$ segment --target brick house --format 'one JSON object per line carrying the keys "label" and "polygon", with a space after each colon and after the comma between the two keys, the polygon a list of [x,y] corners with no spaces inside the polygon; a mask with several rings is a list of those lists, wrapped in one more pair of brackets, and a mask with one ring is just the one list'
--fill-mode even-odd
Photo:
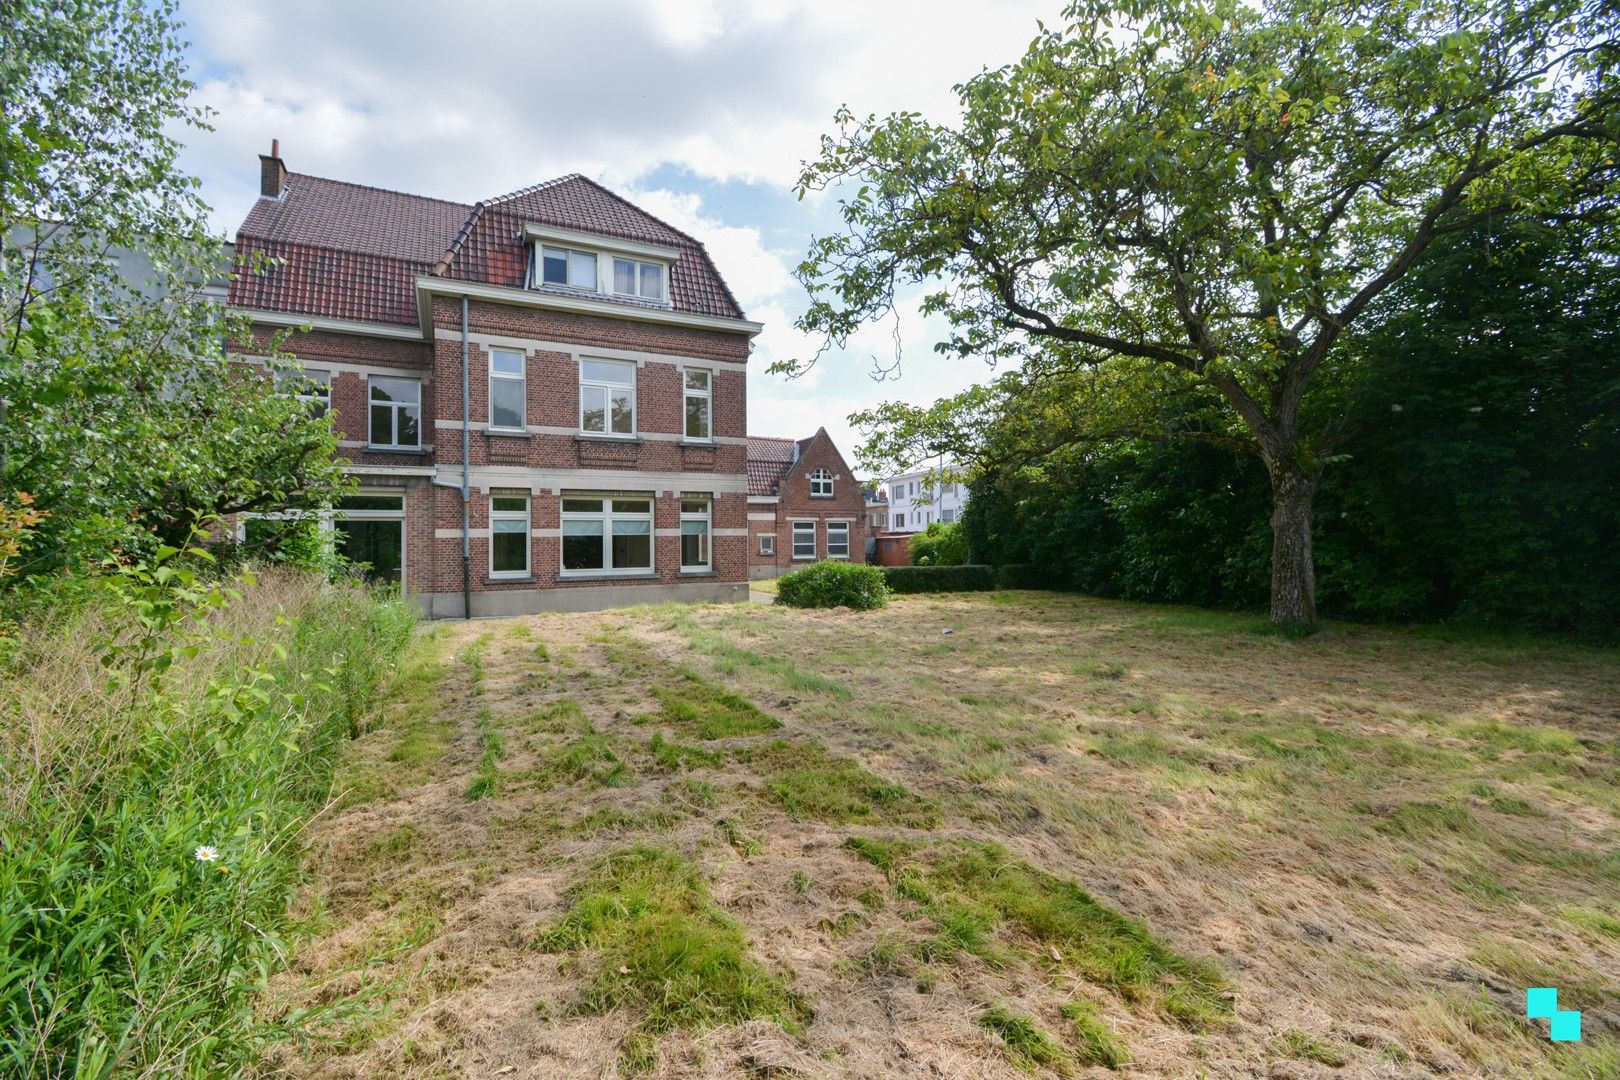
{"label": "brick house", "polygon": [[748,523],[750,534],[749,575],[755,579],[772,577],[820,559],[844,559],[866,562],[866,494],[824,427],[810,437],[800,440],[754,437],[747,439]]}
{"label": "brick house", "polygon": [[266,273],[238,275],[228,301],[253,319],[253,341],[234,343],[243,359],[264,354],[269,336],[290,327],[309,327],[282,345],[306,366],[292,390],[330,410],[361,492],[333,511],[341,550],[417,595],[433,616],[492,615],[679,599],[743,600],[750,566],[746,421],[746,364],[759,324],[747,320],[701,243],[582,176],[571,175],[470,206],[289,172],[275,147],[261,158],[261,195],[237,233],[238,253],[277,260]]}

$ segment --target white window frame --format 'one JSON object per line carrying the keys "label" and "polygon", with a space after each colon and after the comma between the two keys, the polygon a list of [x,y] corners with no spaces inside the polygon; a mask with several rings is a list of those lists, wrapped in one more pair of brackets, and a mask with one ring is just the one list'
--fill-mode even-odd
{"label": "white window frame", "polygon": [[[422,450],[421,379],[402,376],[372,374],[367,377],[367,446],[374,449],[417,451]],[[372,400],[372,393],[375,382],[380,379],[389,379],[413,384],[417,390],[415,402],[390,401],[385,403]],[[396,441],[386,442],[376,442],[374,427],[374,410],[379,406],[389,409],[391,417],[391,438]],[[400,412],[415,408],[417,442],[413,444],[404,444],[397,441],[400,429]]]}
{"label": "white window frame", "polygon": [[[846,520],[829,520],[825,522],[827,558],[832,559],[838,559],[847,560],[851,558],[851,531],[850,522]],[[843,553],[839,554],[834,551],[834,534],[837,530],[843,533]]]}
{"label": "white window frame", "polygon": [[[579,431],[581,435],[598,438],[634,439],[638,433],[638,385],[639,366],[633,361],[629,361],[581,356],[577,362],[578,384],[578,415]],[[629,389],[631,422],[631,429],[629,433],[612,431],[612,417],[611,398],[614,391]],[[586,388],[602,389],[604,393],[603,431],[592,431],[585,428],[586,398]],[[627,384],[588,379],[585,374],[585,363],[607,364],[629,369],[631,381]]]}
{"label": "white window frame", "polygon": [[905,527],[905,514],[902,512],[897,512],[893,514],[893,528],[897,530]]}
{"label": "white window frame", "polygon": [[[580,292],[600,293],[604,291],[601,285],[603,254],[598,251],[556,243],[536,242],[534,249],[534,280],[536,287],[562,288]],[[566,253],[569,281],[562,283],[545,281],[544,273],[544,259],[547,250]],[[574,256],[590,256],[593,260],[594,271],[590,285],[575,284],[573,280]]]}
{"label": "white window frame", "polygon": [[[713,570],[713,550],[712,501],[709,495],[683,496],[680,501],[680,539],[681,543],[680,560],[680,572],[685,573],[707,573]],[[688,523],[702,523],[704,561],[700,563],[686,563],[685,543]]]}
{"label": "white window frame", "polygon": [[[712,442],[714,418],[713,411],[713,388],[714,372],[705,368],[686,367],[681,369],[683,392],[682,427],[682,438],[689,441]],[[693,436],[687,429],[688,410],[693,399],[700,399],[705,402],[706,431],[701,435]],[[701,375],[704,380],[704,388],[695,389],[689,385],[688,380],[692,375]]]}
{"label": "white window frame", "polygon": [[946,508],[941,510],[941,522],[944,524],[950,524],[955,523],[955,510],[951,508]]}
{"label": "white window frame", "polygon": [[[526,355],[521,349],[491,348],[487,352],[487,359],[489,379],[488,406],[488,430],[500,432],[527,433],[526,370]],[[495,393],[497,382],[508,385],[516,383],[520,402],[518,426],[498,425],[495,420]],[[517,374],[496,371],[496,355],[517,358]]]}
{"label": "white window frame", "polygon": [[774,533],[757,534],[759,555],[775,557],[775,551],[774,542],[776,538]]}
{"label": "white window frame", "polygon": [[[564,492],[560,517],[564,532],[559,548],[559,573],[565,578],[656,576],[656,531],[654,524],[655,499],[653,492],[639,493],[617,492]],[[568,521],[594,521],[602,524],[602,568],[570,569],[565,566],[566,530]],[[612,548],[613,524],[615,520],[646,521],[648,528],[649,565],[645,567],[619,568],[612,566]],[[642,501],[648,504],[647,513],[621,512],[614,508],[615,501]],[[568,509],[568,503],[577,500],[600,501],[601,510],[593,512]]]}
{"label": "white window frame", "polygon": [[[794,561],[812,561],[816,560],[817,540],[816,520],[812,519],[793,520],[790,525],[791,556]],[[801,527],[808,527],[810,539],[810,554],[799,554]]]}
{"label": "white window frame", "polygon": [[[628,296],[652,301],[660,304],[669,302],[669,265],[662,261],[636,258],[631,256],[609,253],[607,257],[606,278],[606,292],[618,296]],[[649,295],[641,291],[643,267],[656,267],[660,272],[660,294],[655,296]],[[617,288],[617,265],[620,261],[634,266],[635,290],[630,292],[623,292]]]}
{"label": "white window frame", "polygon": [[[811,497],[820,498],[831,498],[835,496],[835,477],[828,469],[818,468],[811,472],[809,477]],[[826,490],[819,490],[823,485]]]}
{"label": "white window frame", "polygon": [[[529,495],[521,492],[509,492],[493,491],[489,497],[489,524],[488,563],[489,577],[494,580],[509,579],[526,579],[532,577],[531,502]],[[495,537],[497,532],[518,531],[524,538],[524,557],[522,569],[497,570],[495,566]],[[505,499],[522,500],[523,509],[496,509],[496,501]],[[497,523],[518,524],[520,529],[497,529]]]}
{"label": "white window frame", "polygon": [[[317,416],[324,415],[331,409],[331,385],[333,373],[329,368],[303,368],[279,372],[276,379],[284,390],[291,390],[294,399],[312,407],[311,411]],[[311,387],[319,387],[322,392],[318,393],[311,392]]]}

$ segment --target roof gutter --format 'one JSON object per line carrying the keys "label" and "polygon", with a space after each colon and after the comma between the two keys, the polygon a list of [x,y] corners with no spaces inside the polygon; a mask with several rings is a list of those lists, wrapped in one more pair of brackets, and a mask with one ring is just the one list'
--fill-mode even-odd
{"label": "roof gutter", "polygon": [[566,296],[529,289],[506,287],[432,276],[418,276],[416,280],[418,311],[424,339],[432,340],[432,297],[437,295],[476,299],[519,306],[594,316],[753,336],[761,332],[764,324],[743,319],[686,312],[659,307],[648,307],[581,296]]}

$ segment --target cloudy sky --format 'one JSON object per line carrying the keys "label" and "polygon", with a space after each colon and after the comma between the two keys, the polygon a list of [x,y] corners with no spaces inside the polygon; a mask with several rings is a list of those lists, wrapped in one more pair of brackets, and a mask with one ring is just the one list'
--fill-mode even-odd
{"label": "cloudy sky", "polygon": [[214,110],[214,132],[189,134],[186,167],[201,177],[219,229],[232,234],[257,194],[258,155],[277,137],[291,170],[470,202],[574,171],[595,178],[705,242],[751,318],[764,322],[750,381],[750,432],[802,436],[823,423],[851,456],[856,442],[846,416],[884,400],[930,401],[986,376],[979,362],[942,360],[930,351],[940,329],[913,315],[900,320],[903,362],[897,378],[873,380],[873,356],[892,359],[894,326],[873,327],[844,354],[826,356],[811,373],[793,381],[763,373],[774,357],[810,355],[814,347],[790,326],[806,300],[792,273],[812,236],[837,227],[830,202],[795,199],[792,183],[841,103],[863,113],[912,109],[942,120],[956,115],[952,84],[1017,57],[1035,34],[1037,19],[1055,20],[1062,0],[621,0],[585,4],[576,0],[243,0],[227,3],[186,0],[182,6],[199,103]]}

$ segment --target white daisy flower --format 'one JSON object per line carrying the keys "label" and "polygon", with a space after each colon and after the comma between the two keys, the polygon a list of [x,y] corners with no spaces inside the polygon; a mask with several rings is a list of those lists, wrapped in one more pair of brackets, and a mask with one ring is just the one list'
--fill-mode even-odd
{"label": "white daisy flower", "polygon": [[204,862],[212,862],[218,859],[219,854],[216,848],[211,846],[203,845],[196,848],[194,854],[196,860]]}

